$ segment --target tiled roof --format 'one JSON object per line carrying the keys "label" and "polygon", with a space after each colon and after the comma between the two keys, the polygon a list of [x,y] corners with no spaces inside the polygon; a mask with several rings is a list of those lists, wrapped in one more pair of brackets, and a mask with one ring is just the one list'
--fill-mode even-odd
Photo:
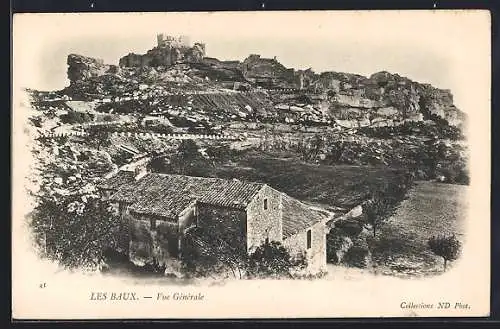
{"label": "tiled roof", "polygon": [[283,228],[283,238],[287,238],[327,218],[326,215],[316,210],[312,209],[305,204],[283,193],[282,201],[283,203],[283,220],[282,224]]}
{"label": "tiled roof", "polygon": [[177,215],[191,203],[195,200],[202,203],[224,207],[240,209],[245,209],[257,192],[262,188],[263,184],[224,179],[150,173],[138,180],[126,183],[114,194],[110,198],[111,201],[120,201],[131,203],[130,210],[140,213],[144,213],[170,217]]}
{"label": "tiled roof", "polygon": [[134,181],[134,175],[136,175],[132,172],[126,171],[119,171],[117,174],[107,179],[102,183],[98,186],[99,188],[106,189],[116,190],[125,184]]}

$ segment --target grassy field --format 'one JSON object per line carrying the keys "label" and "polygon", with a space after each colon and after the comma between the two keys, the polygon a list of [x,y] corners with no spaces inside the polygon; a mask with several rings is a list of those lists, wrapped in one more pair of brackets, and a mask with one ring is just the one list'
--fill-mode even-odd
{"label": "grassy field", "polygon": [[442,258],[435,256],[428,250],[427,241],[432,235],[445,234],[455,234],[460,241],[464,241],[463,225],[465,218],[467,186],[461,185],[443,184],[431,182],[417,182],[408,195],[408,199],[403,201],[393,216],[386,225],[382,226],[375,239],[369,239],[372,248],[372,259],[375,272],[386,274],[419,275],[426,275],[440,273],[444,267]]}
{"label": "grassy field", "polygon": [[386,184],[394,184],[398,182],[404,172],[384,167],[380,167],[345,165],[337,165],[333,166],[308,164],[297,158],[279,158],[260,153],[256,155],[248,155],[241,158],[236,163],[218,165],[212,170],[211,176],[223,178],[236,178],[251,181],[263,182],[298,199],[331,207],[352,208],[366,199],[371,191],[379,189]]}

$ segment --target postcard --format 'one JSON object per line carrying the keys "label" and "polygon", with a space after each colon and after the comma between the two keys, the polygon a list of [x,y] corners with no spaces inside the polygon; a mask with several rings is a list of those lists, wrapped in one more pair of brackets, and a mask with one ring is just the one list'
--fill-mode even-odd
{"label": "postcard", "polygon": [[397,11],[272,11],[251,12],[91,13],[15,14],[13,19],[12,198],[12,315],[14,319],[198,319],[404,317],[476,317],[489,315],[490,275],[490,16],[488,11],[447,10]]}

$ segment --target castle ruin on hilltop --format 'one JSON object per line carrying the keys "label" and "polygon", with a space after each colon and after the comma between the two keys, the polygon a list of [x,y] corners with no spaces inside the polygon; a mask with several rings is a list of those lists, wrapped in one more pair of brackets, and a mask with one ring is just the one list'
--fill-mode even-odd
{"label": "castle ruin on hilltop", "polygon": [[174,37],[159,33],[157,36],[157,44],[153,49],[148,50],[146,54],[140,54],[130,53],[119,60],[120,67],[137,67],[150,66],[154,67],[161,66],[169,67],[176,64],[184,62],[200,62],[205,56],[205,44],[197,42],[191,45],[189,37],[185,36]]}

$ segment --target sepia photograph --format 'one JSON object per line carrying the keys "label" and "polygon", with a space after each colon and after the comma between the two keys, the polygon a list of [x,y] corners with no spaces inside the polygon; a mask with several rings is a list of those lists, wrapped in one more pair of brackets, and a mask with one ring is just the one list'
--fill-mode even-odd
{"label": "sepia photograph", "polygon": [[13,19],[12,198],[12,305],[15,319],[254,318],[443,317],[488,316],[490,295],[490,17],[488,11],[333,11],[15,14]]}

